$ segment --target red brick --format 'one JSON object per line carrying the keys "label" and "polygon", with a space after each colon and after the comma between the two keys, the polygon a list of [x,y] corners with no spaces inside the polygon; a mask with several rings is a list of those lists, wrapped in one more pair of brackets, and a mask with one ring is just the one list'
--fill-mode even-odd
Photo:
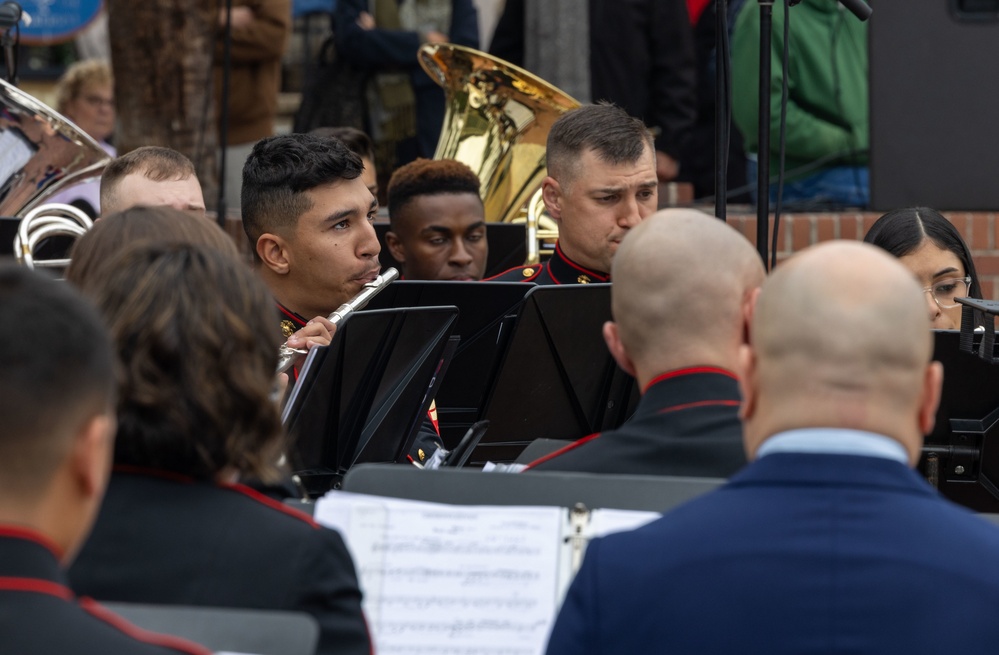
{"label": "red brick", "polygon": [[971,233],[971,237],[968,243],[969,247],[973,250],[989,250],[993,248],[993,241],[991,237],[992,217],[990,214],[974,214],[971,221],[972,225]]}
{"label": "red brick", "polygon": [[792,239],[792,250],[796,252],[805,248],[813,243],[811,225],[812,227],[812,216],[799,214],[793,217],[793,222],[788,224],[791,229]]}
{"label": "red brick", "polygon": [[989,255],[985,255],[975,257],[975,266],[977,271],[980,276],[992,276],[999,275],[999,256]]}
{"label": "red brick", "polygon": [[840,232],[840,238],[854,240],[862,238],[863,234],[858,232],[858,219],[856,215],[843,215],[839,216],[834,216],[834,220],[838,220]]}
{"label": "red brick", "polygon": [[858,235],[858,239],[862,239],[864,235],[866,235],[875,221],[880,217],[875,214],[864,214],[862,222],[862,233]]}
{"label": "red brick", "polygon": [[835,239],[837,235],[836,228],[839,222],[836,217],[832,216],[820,215],[816,217],[817,227],[817,242],[823,242]]}
{"label": "red brick", "polygon": [[995,292],[996,286],[994,281],[995,277],[990,277],[979,280],[983,298],[986,299],[997,300]]}
{"label": "red brick", "polygon": [[965,240],[970,242],[970,238],[969,223],[975,215],[964,212],[950,212],[945,214],[945,217],[950,221]]}
{"label": "red brick", "polygon": [[746,217],[743,222],[742,228],[744,236],[751,242],[755,244],[756,234],[756,217]]}

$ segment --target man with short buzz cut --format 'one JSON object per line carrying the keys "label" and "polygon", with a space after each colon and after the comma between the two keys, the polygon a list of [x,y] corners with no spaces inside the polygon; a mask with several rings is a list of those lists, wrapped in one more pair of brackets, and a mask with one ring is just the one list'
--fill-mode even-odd
{"label": "man with short buzz cut", "polygon": [[480,280],[484,274],[488,253],[484,206],[479,194],[480,180],[468,166],[455,160],[435,160],[419,159],[397,169],[388,184],[388,201],[391,229],[386,235],[386,244],[393,257],[402,264],[402,274],[407,280]]}
{"label": "man with short buzz cut", "polygon": [[100,201],[103,216],[137,206],[167,206],[204,215],[206,210],[203,193],[192,162],[183,154],[169,148],[154,146],[144,146],[116,158],[109,163],[102,174],[100,188]]}
{"label": "man with short buzz cut", "polygon": [[[64,568],[77,552],[92,527],[108,480],[116,426],[112,346],[97,312],[70,287],[19,267],[0,266],[0,429],[0,642],[3,652],[24,655],[109,655],[164,655],[182,653],[208,655],[208,651],[187,642],[134,629],[92,601],[76,599],[68,587]],[[25,315],[39,322],[29,331],[22,328]]]}
{"label": "man with short buzz cut", "polygon": [[641,529],[591,541],[554,626],[547,653],[576,655],[650,652],[716,654],[883,654],[934,655],[942,650],[938,639],[927,638],[926,626],[961,624],[975,627],[961,634],[961,654],[991,655],[999,642],[999,624],[993,619],[999,594],[999,528],[942,498],[913,468],[920,457],[924,434],[931,432],[940,395],[942,367],[931,359],[933,342],[922,290],[910,272],[892,256],[864,243],[841,241],[810,247],[776,269],[762,287],[751,318],[750,342],[740,353],[745,448],[751,463],[718,489],[677,508]]}
{"label": "man with short buzz cut", "polygon": [[672,209],[658,212],[627,233],[613,261],[612,320],[604,325],[604,337],[610,352],[622,369],[635,377],[643,394],[634,415],[618,429],[585,437],[528,465],[528,470],[631,474],[729,477],[746,463],[738,412],[740,399],[736,374],[739,351],[744,342],[752,300],[766,273],[751,243],[724,222],[696,210]]}
{"label": "man with short buzz cut", "polygon": [[488,279],[495,281],[524,281],[542,285],[609,282],[612,258],[626,233],[657,209],[658,195],[655,152],[652,134],[642,122],[615,105],[600,103],[571,110],[557,119],[549,132],[547,143],[548,176],[542,182],[544,204],[548,212],[558,225],[559,236],[553,256],[541,265],[518,267]]}

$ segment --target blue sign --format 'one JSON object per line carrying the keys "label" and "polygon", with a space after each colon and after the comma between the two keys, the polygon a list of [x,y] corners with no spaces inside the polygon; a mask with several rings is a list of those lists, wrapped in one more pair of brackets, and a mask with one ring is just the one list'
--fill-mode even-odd
{"label": "blue sign", "polygon": [[46,45],[64,42],[71,39],[97,16],[104,0],[19,0],[22,10],[30,16],[30,25],[25,27],[26,19],[20,25],[22,42],[31,45]]}

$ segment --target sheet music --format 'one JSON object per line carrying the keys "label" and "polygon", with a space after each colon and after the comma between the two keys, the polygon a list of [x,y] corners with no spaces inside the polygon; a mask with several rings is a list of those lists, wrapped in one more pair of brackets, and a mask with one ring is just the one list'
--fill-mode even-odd
{"label": "sheet music", "polygon": [[586,535],[590,539],[605,536],[612,533],[632,530],[643,526],[661,517],[661,513],[649,511],[627,510],[600,508],[592,511]]}
{"label": "sheet music", "polygon": [[364,595],[364,607],[378,653],[396,655],[535,655],[541,653],[557,608],[557,575],[566,509],[558,507],[458,506],[401,500],[333,491],[316,504],[315,520],[341,531],[353,556]]}

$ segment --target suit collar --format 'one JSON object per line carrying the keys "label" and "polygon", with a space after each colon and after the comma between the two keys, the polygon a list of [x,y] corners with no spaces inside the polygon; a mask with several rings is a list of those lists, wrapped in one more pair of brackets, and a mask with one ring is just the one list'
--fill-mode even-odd
{"label": "suit collar", "polygon": [[875,488],[927,495],[936,495],[935,491],[913,470],[907,466],[885,458],[854,455],[788,453],[774,453],[754,461],[731,478],[729,486],[849,486]]}

